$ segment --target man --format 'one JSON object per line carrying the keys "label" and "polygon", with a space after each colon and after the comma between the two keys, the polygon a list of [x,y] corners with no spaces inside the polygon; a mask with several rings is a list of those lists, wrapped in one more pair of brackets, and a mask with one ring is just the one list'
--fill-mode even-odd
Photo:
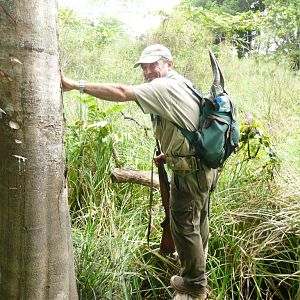
{"label": "man", "polygon": [[132,86],[117,84],[87,83],[79,82],[66,78],[62,74],[62,84],[64,92],[77,89],[101,99],[119,102],[134,101],[139,105],[143,112],[152,115],[154,135],[160,141],[163,154],[155,160],[163,160],[173,172],[171,182],[170,205],[170,225],[172,234],[181,264],[181,276],[173,276],[170,281],[172,287],[179,293],[186,294],[205,300],[207,296],[206,285],[206,254],[208,239],[208,203],[209,193],[216,173],[204,164],[201,159],[195,156],[195,150],[190,147],[189,143],[175,124],[194,132],[199,127],[199,119],[200,107],[198,99],[186,84],[187,80],[174,71],[172,56],[168,48],[158,44],[146,47],[134,67],[141,66],[146,83]]}

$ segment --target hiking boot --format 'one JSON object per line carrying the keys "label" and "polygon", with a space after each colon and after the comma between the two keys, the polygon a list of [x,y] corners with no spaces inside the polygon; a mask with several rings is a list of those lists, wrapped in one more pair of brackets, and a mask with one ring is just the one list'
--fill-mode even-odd
{"label": "hiking boot", "polygon": [[182,277],[175,275],[170,279],[170,283],[173,288],[179,293],[182,294],[186,294],[192,296],[192,297],[200,300],[204,300],[207,299],[207,295],[206,288],[204,287],[196,288],[190,285],[185,284]]}

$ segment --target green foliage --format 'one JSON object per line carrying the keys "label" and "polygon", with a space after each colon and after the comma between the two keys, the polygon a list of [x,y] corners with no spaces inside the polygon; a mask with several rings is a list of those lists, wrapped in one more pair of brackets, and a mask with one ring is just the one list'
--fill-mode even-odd
{"label": "green foliage", "polygon": [[[73,209],[80,209],[85,207],[89,202],[91,192],[90,187],[97,186],[104,180],[112,153],[112,146],[113,140],[112,135],[113,129],[111,120],[114,114],[120,111],[120,105],[109,106],[104,109],[99,105],[97,100],[90,96],[80,96],[75,99],[79,102],[80,108],[80,116],[73,121],[73,123],[69,122],[66,139],[67,143],[68,167],[69,195],[69,200],[70,204]],[[91,190],[100,198],[99,190]]]}
{"label": "green foliage", "polygon": [[225,34],[232,35],[237,31],[243,31],[241,32],[251,31],[257,29],[258,13],[254,13],[250,11],[242,13],[238,13],[234,15],[231,15],[223,12],[219,13],[212,12],[208,10],[204,10],[203,8],[198,8],[192,10],[188,12],[190,18],[195,22],[201,23],[206,27],[217,33],[218,32],[224,32]]}
{"label": "green foliage", "polygon": [[255,171],[250,168],[249,166],[247,167],[248,171],[246,175],[250,181],[254,182],[256,180],[255,176],[258,177],[264,177],[265,181],[274,179],[274,173],[280,166],[281,162],[276,153],[275,148],[272,144],[269,136],[265,132],[261,125],[254,121],[246,121],[246,120],[242,123],[241,130],[240,147],[239,151],[243,152],[243,161],[247,161],[252,160],[259,157],[259,158],[262,163],[262,167],[258,168],[255,164]]}
{"label": "green foliage", "polygon": [[204,9],[202,6],[198,7],[183,6],[187,19],[196,24],[198,24],[198,30],[200,23],[202,28],[204,28],[214,36],[213,43],[218,44],[225,40],[229,42],[236,47],[240,56],[252,49],[251,43],[254,37],[257,33],[264,18],[259,11],[255,11],[249,10],[245,12],[236,12],[232,14],[227,13],[226,10],[214,10]]}
{"label": "green foliage", "polygon": [[278,54],[278,58],[283,56],[288,58],[293,69],[299,69],[300,65],[300,20],[300,12],[298,0],[281,0],[273,1],[269,0],[261,1],[229,1],[183,1],[179,9],[186,12],[190,21],[197,23],[200,27],[205,27],[215,35],[216,43],[226,40],[233,44],[237,49],[239,56],[243,56],[250,51],[255,51]]}
{"label": "green foliage", "polygon": [[122,23],[118,20],[114,18],[100,17],[95,20],[84,19],[75,14],[71,9],[61,9],[59,12],[60,40],[61,61],[62,67],[65,73],[76,77],[83,78],[87,76],[91,76],[91,68],[93,71],[92,75],[101,73],[103,65],[105,64],[105,58],[103,54],[106,50],[108,44],[115,42],[121,42],[129,38],[122,28]]}
{"label": "green foliage", "polygon": [[213,11],[218,13],[223,12],[231,14],[233,14],[241,12],[246,12],[255,7],[257,9],[263,10],[264,6],[261,0],[260,1],[254,0],[247,1],[241,0],[219,0],[215,1],[209,0],[192,0],[188,1],[185,1],[181,3],[186,4],[187,4],[191,7],[201,7],[206,9],[207,10]]}
{"label": "green foliage", "polygon": [[121,36],[125,32],[121,29],[122,24],[119,20],[114,18],[100,17],[95,20],[84,19],[77,16],[73,10],[67,8],[59,10],[59,18],[61,29],[62,34],[68,34],[69,38],[64,39],[64,43],[70,39],[74,44],[75,41],[72,35],[77,35],[78,39],[83,39],[86,48],[90,50],[103,47],[114,40]]}
{"label": "green foliage", "polygon": [[242,189],[250,184],[250,185],[255,184],[264,186],[268,186],[274,179],[280,170],[281,162],[270,139],[262,125],[256,121],[250,120],[240,120],[241,126],[241,134],[239,147],[229,164],[227,162],[219,171],[219,181],[217,189],[219,191],[228,191],[228,196],[230,196],[231,188],[235,189],[239,188]]}
{"label": "green foliage", "polygon": [[265,21],[261,28],[264,34],[262,37],[265,46],[268,47],[270,42],[276,47],[276,53],[280,56],[284,55],[289,58],[292,68],[298,70],[300,67],[300,14],[299,1],[295,0],[279,0],[273,1],[267,0],[268,8]]}

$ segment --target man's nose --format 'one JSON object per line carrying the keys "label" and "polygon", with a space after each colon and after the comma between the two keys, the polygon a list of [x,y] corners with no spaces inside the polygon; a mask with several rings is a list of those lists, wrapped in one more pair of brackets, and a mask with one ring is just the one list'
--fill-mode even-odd
{"label": "man's nose", "polygon": [[148,75],[151,71],[152,70],[148,67],[145,67],[143,70],[144,75]]}

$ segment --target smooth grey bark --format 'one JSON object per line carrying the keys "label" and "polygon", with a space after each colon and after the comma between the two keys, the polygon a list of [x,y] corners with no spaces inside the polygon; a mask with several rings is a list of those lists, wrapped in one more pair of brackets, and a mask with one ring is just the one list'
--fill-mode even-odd
{"label": "smooth grey bark", "polygon": [[64,134],[65,126],[60,83],[57,20],[57,6],[55,0],[0,0],[0,300],[25,299],[35,300],[54,299],[77,299],[68,204],[66,184],[66,162],[64,148]]}

